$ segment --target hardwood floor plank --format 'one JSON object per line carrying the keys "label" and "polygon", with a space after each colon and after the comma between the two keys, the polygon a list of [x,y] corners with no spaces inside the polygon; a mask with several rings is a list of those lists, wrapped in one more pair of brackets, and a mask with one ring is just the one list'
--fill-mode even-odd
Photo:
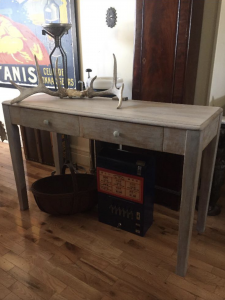
{"label": "hardwood floor plank", "polygon": [[192,284],[196,284],[206,290],[213,293],[213,291],[214,293],[217,286],[225,286],[225,279],[224,279],[209,272],[203,271],[197,268],[191,266],[188,270],[187,275],[185,278],[187,281],[194,283]]}
{"label": "hardwood floor plank", "polygon": [[62,239],[55,235],[54,235],[53,231],[49,229],[43,230],[41,230],[43,229],[35,226],[32,226],[28,231],[27,229],[27,233],[33,235],[37,236],[39,238],[45,239],[50,242],[54,244],[59,247],[65,243],[65,240]]}
{"label": "hardwood floor plank", "polygon": [[19,268],[17,267],[15,267],[9,271],[9,274],[17,281],[24,285],[31,290],[36,294],[42,298],[46,300],[49,300],[55,293],[55,291],[51,288],[44,284],[39,280],[35,278],[29,274],[25,272]]}
{"label": "hardwood floor plank", "polygon": [[34,265],[33,265],[25,260],[25,259],[20,256],[15,254],[16,253],[10,252],[5,255],[4,256],[3,258],[15,266],[19,267],[22,270],[28,273],[30,271],[34,268]]}
{"label": "hardwood floor plank", "polygon": [[[49,287],[56,293],[60,294],[66,287],[67,285],[62,282],[52,275],[47,272],[46,272],[40,268],[36,267],[29,271],[29,274],[43,283]],[[54,275],[54,272],[53,273]]]}
{"label": "hardwood floor plank", "polygon": [[205,300],[223,300],[223,297],[220,296],[206,290],[202,288],[196,284],[194,284],[181,277],[171,273],[167,280],[167,282],[171,283],[199,297],[204,299]]}
{"label": "hardwood floor plank", "polygon": [[225,296],[225,286],[217,286],[215,292],[215,294],[221,296],[224,300]]}
{"label": "hardwood floor plank", "polygon": [[[23,242],[21,243],[24,248],[27,249],[31,250],[35,253],[39,253],[37,254],[42,257],[44,260],[48,260],[54,255],[54,251],[52,251],[46,247],[42,246],[39,246],[39,241],[36,240],[34,236],[28,234],[23,236],[25,237],[25,238]],[[56,251],[56,248],[55,249]]]}
{"label": "hardwood floor plank", "polygon": [[117,277],[116,277],[112,275],[108,272],[104,270],[101,269],[95,265],[89,262],[84,259],[80,258],[76,263],[77,266],[81,268],[84,272],[88,272],[88,273],[93,275],[98,278],[107,283],[110,285],[112,285],[117,281]]}
{"label": "hardwood floor plank", "polygon": [[213,274],[220,277],[225,279],[225,270],[219,269],[221,268],[213,267],[212,271],[212,275]]}
{"label": "hardwood floor plank", "polygon": [[100,300],[102,299],[102,295],[97,295],[93,293],[89,294],[89,291],[85,289],[84,289],[78,285],[73,288],[69,287],[66,288],[61,294],[64,298],[68,300],[73,300],[75,299],[80,300]]}
{"label": "hardwood floor plank", "polygon": [[9,252],[10,250],[4,247],[4,246],[0,244],[0,256],[2,256]]}
{"label": "hardwood floor plank", "polygon": [[7,288],[8,288],[16,281],[9,273],[4,271],[0,269],[0,283],[6,287]]}
{"label": "hardwood floor plank", "polygon": [[63,297],[68,298],[68,294],[69,295],[74,293],[74,297],[76,300],[75,295],[77,295],[77,297],[84,297],[84,298],[97,300],[102,298],[102,293],[90,286],[86,283],[74,277],[70,274],[66,272],[61,269],[57,268],[54,272],[54,275],[60,280],[69,286],[68,288],[64,289],[64,291],[60,293]]}
{"label": "hardwood floor plank", "polygon": [[155,274],[150,274],[142,269],[136,268],[132,266],[128,266],[125,268],[125,272],[131,275],[133,275],[150,286],[153,284],[156,287],[158,287],[163,290],[165,289],[170,296],[167,297],[174,297],[175,300],[178,294],[180,298],[184,300],[194,300],[195,298],[193,295],[186,291],[179,288],[172,284],[166,282],[167,277],[168,279],[169,273],[164,270],[160,268],[158,268],[158,272],[153,273]]}
{"label": "hardwood floor plank", "polygon": [[55,296],[54,294],[50,300],[67,300],[67,299],[58,294],[55,294]]}
{"label": "hardwood floor plank", "polygon": [[0,285],[0,299],[5,299],[5,297],[6,297],[10,294],[10,290],[5,287],[1,282]]}
{"label": "hardwood floor plank", "polygon": [[50,262],[44,259],[43,258],[39,253],[28,249],[29,250],[25,250],[20,256],[25,259],[28,264],[31,264],[37,267],[42,269],[47,272],[50,273],[55,269],[55,266]]}
{"label": "hardwood floor plank", "polygon": [[14,293],[10,292],[11,293],[7,295],[4,299],[5,300],[21,300],[21,298],[20,298],[16,295]]}
{"label": "hardwood floor plank", "polygon": [[149,299],[152,300],[156,300],[159,298],[157,298],[153,295],[150,293],[142,292],[144,291],[137,288],[137,287],[126,282],[122,280],[118,280],[109,292],[108,295],[108,296],[118,300],[120,299],[129,300],[145,300]]}
{"label": "hardwood floor plank", "polygon": [[146,293],[149,293],[151,296],[161,300],[166,299],[171,300],[176,299],[161,287],[165,284],[162,280],[159,285],[159,281],[152,275],[148,274],[148,278],[144,277],[144,281],[143,278],[136,277],[134,274],[130,274],[127,272],[117,268],[112,265],[106,268],[107,271],[117,277],[121,280],[124,281],[130,285],[137,288]]}
{"label": "hardwood floor plank", "polygon": [[78,280],[96,290],[104,294],[106,292],[110,290],[112,286],[105,281],[82,270],[75,265],[73,264],[69,264],[65,265],[62,265],[55,270],[53,274],[57,278],[65,283],[65,275],[67,279],[68,277],[68,285],[72,285],[70,286],[73,287],[73,283],[77,280]]}
{"label": "hardwood floor plank", "polygon": [[1,255],[0,260],[0,267],[2,270],[7,272],[7,271],[11,270],[14,266],[13,264],[8,261],[3,257]]}
{"label": "hardwood floor plank", "polygon": [[42,300],[44,299],[39,296],[30,288],[21,283],[22,282],[17,281],[11,286],[10,290],[20,298],[20,299],[25,300]]}
{"label": "hardwood floor plank", "polygon": [[74,261],[76,261],[79,259],[83,259],[87,261],[89,263],[103,270],[109,265],[109,262],[103,259],[102,257],[92,253],[92,252],[86,249],[81,248],[76,245],[72,244],[68,242],[66,242],[59,248],[62,249],[63,249],[64,253],[69,257],[72,255],[74,257]]}

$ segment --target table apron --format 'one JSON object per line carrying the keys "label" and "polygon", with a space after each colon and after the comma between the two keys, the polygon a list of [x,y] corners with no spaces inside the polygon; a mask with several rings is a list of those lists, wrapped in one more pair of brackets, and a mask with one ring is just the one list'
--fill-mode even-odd
{"label": "table apron", "polygon": [[18,107],[14,106],[9,106],[12,125],[13,124],[21,125],[26,127],[49,131],[75,136],[80,136],[79,117],[63,113],[53,112],[23,108]]}

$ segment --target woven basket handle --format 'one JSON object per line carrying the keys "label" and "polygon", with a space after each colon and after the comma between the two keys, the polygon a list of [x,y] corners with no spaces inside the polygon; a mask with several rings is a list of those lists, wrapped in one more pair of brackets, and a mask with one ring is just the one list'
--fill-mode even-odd
{"label": "woven basket handle", "polygon": [[72,180],[74,191],[74,192],[78,192],[79,191],[78,186],[77,180],[75,174],[74,168],[72,163],[68,162],[67,162],[63,165],[62,169],[62,173],[64,176],[65,172],[65,171],[68,167],[71,173],[72,179]]}

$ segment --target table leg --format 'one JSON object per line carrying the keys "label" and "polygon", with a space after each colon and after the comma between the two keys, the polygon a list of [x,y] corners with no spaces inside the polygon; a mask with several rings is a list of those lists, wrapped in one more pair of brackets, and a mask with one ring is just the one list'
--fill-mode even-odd
{"label": "table leg", "polygon": [[3,109],[5,120],[8,139],[10,150],[12,161],[17,190],[19,201],[20,206],[20,210],[25,210],[29,208],[28,203],[27,191],[26,186],[25,175],[22,155],[21,144],[20,140],[19,129],[17,125],[12,125],[9,111],[9,107],[5,105],[3,105]]}
{"label": "table leg", "polygon": [[218,133],[212,140],[204,150],[203,153],[202,165],[201,176],[201,184],[199,202],[198,209],[197,230],[199,233],[203,233],[205,231],[205,227],[208,210],[211,189],[216,157],[219,138],[219,134],[221,125],[221,119],[218,126]]}
{"label": "table leg", "polygon": [[190,241],[191,240],[193,223],[196,200],[197,191],[200,169],[202,153],[202,133],[199,131],[187,131],[186,143],[186,147],[185,151],[183,172],[182,187],[182,192],[180,212],[179,223],[178,251],[177,262],[177,267],[176,271],[177,275],[184,276],[186,275],[188,261]]}
{"label": "table leg", "polygon": [[61,172],[63,164],[63,154],[62,139],[62,135],[54,132],[53,131],[52,135],[53,151],[54,159],[56,170],[56,174],[61,174]]}

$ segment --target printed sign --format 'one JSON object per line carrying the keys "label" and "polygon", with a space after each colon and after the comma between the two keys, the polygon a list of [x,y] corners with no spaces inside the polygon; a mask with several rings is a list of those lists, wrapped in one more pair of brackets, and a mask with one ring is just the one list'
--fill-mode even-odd
{"label": "printed sign", "polygon": [[[38,59],[44,82],[47,87],[54,88],[54,83],[52,75],[52,71],[50,65],[49,55],[55,46],[54,39],[47,35],[42,35],[42,25],[46,23],[71,23],[75,17],[71,18],[71,5],[74,5],[74,0],[0,0],[0,83],[6,86],[11,86],[9,81],[11,80],[20,85],[27,86],[32,86],[37,85],[37,77],[34,56]],[[73,26],[62,38],[62,46],[67,55],[68,75],[68,88],[75,88],[76,81],[74,56],[72,36]],[[63,79],[62,58],[58,48],[53,54],[53,66],[57,57],[59,61],[59,73],[61,84],[64,84]]]}
{"label": "printed sign", "polygon": [[144,179],[141,177],[131,175],[113,171],[111,170],[101,168],[97,168],[98,187],[98,191],[104,193],[112,195],[135,202],[139,203],[143,203],[143,185]]}

